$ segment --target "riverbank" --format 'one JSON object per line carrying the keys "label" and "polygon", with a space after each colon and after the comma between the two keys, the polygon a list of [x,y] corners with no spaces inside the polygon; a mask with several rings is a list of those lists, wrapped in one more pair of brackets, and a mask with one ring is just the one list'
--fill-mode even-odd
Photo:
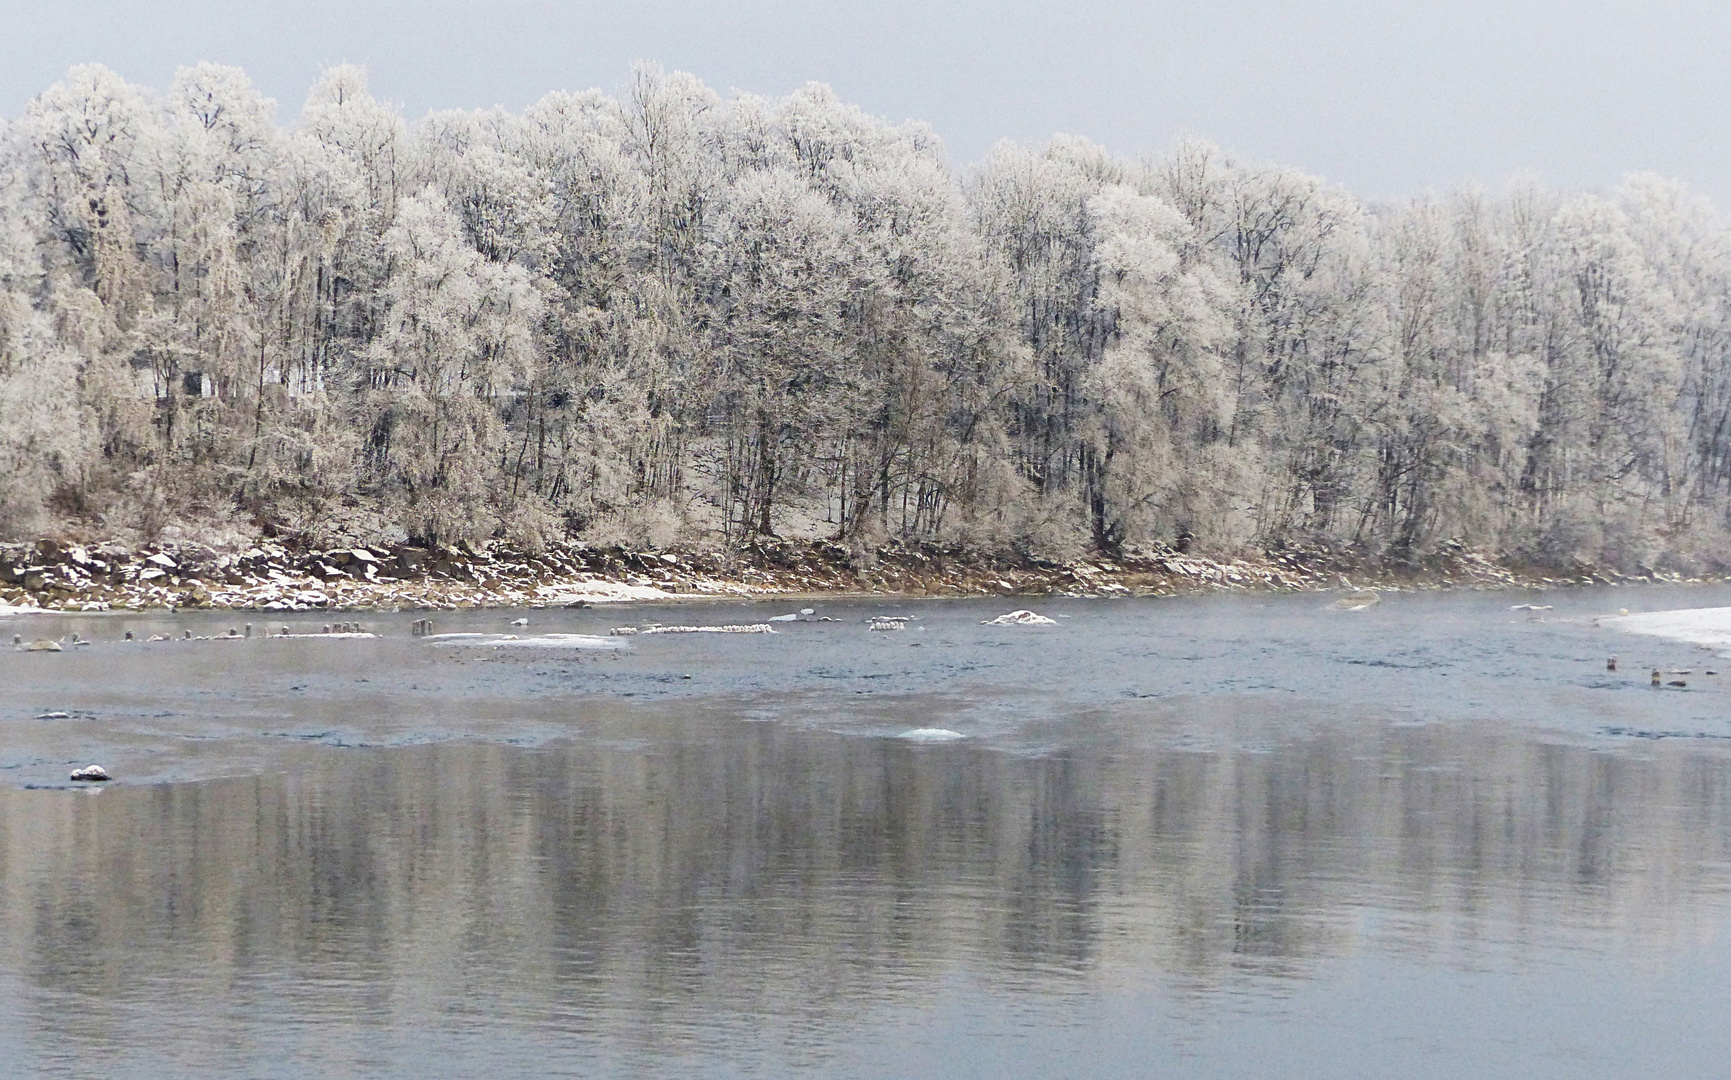
{"label": "riverbank", "polygon": [[1348,553],[1293,548],[1244,559],[1219,560],[1173,551],[1147,551],[1062,562],[973,552],[933,545],[891,545],[863,557],[833,543],[768,541],[727,552],[649,551],[569,542],[528,553],[501,545],[296,550],[273,542],[229,553],[190,543],[137,549],[118,544],[73,545],[46,540],[0,546],[0,608],[84,611],[197,608],[285,611],[577,606],[639,600],[866,595],[935,596],[1070,596],[1174,595],[1220,590],[1302,590],[1520,587],[1689,580],[1666,574],[1621,575],[1586,566],[1564,571],[1512,567],[1463,550],[1445,551],[1414,562],[1359,558]]}

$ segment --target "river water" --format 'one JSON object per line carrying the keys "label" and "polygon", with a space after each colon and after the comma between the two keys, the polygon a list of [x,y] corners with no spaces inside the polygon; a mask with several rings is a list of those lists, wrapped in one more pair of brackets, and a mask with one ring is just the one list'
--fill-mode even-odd
{"label": "river water", "polygon": [[[0,1075],[250,1076],[1381,1077],[1702,1077],[1722,1075],[1731,1047],[1731,681],[1700,648],[1595,626],[1596,614],[1731,604],[1723,588],[1388,594],[1366,611],[1339,611],[1317,595],[1040,602],[1055,627],[981,626],[1004,602],[834,602],[774,635],[655,635],[595,642],[620,648],[527,648],[411,638],[412,613],[361,618],[380,638],[251,640],[118,640],[226,632],[229,613],[0,618],[0,633],[93,639],[59,654],[0,651]],[[438,632],[603,634],[618,623],[743,623],[798,605],[726,604],[434,615]],[[103,789],[73,790],[66,773],[94,761],[117,777]],[[1650,688],[1651,667],[1689,671],[1685,687]],[[872,614],[909,615],[906,631],[870,631]]]}

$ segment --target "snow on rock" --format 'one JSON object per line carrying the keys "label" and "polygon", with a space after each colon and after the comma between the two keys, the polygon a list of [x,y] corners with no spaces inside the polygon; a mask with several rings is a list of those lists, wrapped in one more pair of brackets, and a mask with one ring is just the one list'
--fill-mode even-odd
{"label": "snow on rock", "polygon": [[941,742],[957,740],[966,737],[959,733],[949,729],[937,728],[916,728],[902,733],[897,737],[906,740],[920,742]]}
{"label": "snow on rock", "polygon": [[1680,609],[1601,618],[1597,621],[1601,626],[1626,632],[1653,636],[1700,645],[1719,650],[1731,650],[1731,607]]}
{"label": "snow on rock", "polygon": [[15,605],[0,601],[0,616],[23,614],[41,613],[44,609],[32,604]]}
{"label": "snow on rock", "polygon": [[982,622],[982,625],[1017,626],[1044,626],[1057,625],[1056,620],[1043,616],[1029,610],[1019,609]]}
{"label": "snow on rock", "polygon": [[73,770],[68,778],[73,781],[84,782],[105,782],[111,780],[111,776],[99,765],[89,765]]}

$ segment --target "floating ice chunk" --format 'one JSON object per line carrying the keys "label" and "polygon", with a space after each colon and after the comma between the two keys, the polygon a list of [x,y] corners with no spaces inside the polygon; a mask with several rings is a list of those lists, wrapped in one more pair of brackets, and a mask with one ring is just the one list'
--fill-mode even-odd
{"label": "floating ice chunk", "polygon": [[796,614],[791,613],[770,617],[767,621],[773,623],[795,622],[800,617]]}
{"label": "floating ice chunk", "polygon": [[89,765],[73,770],[68,778],[73,781],[84,782],[105,782],[111,780],[111,776],[99,765]]}
{"label": "floating ice chunk", "polygon": [[48,711],[36,716],[35,719],[42,720],[59,720],[70,719],[70,714],[63,711]]}
{"label": "floating ice chunk", "polygon": [[713,626],[673,626],[651,625],[639,629],[640,635],[704,633],[751,634],[772,634],[777,632],[765,622],[757,624],[733,624]]}
{"label": "floating ice chunk", "polygon": [[901,733],[898,737],[902,739],[919,742],[938,742],[951,741],[966,738],[960,733],[949,729],[937,728],[916,728]]}
{"label": "floating ice chunk", "polygon": [[1597,621],[1602,627],[1700,645],[1719,650],[1731,650],[1731,607],[1680,609],[1601,618]]}
{"label": "floating ice chunk", "polygon": [[617,650],[627,648],[628,644],[605,636],[563,633],[551,633],[527,637],[505,634],[467,633],[453,633],[424,637],[423,641],[438,645],[489,647],[501,648]]}
{"label": "floating ice chunk", "polygon": [[1338,599],[1330,606],[1335,610],[1360,611],[1380,603],[1380,597],[1376,592],[1368,590],[1357,590]]}
{"label": "floating ice chunk", "polygon": [[1056,620],[1043,616],[1029,610],[1019,609],[982,622],[982,625],[1017,626],[1042,626],[1057,625]]}
{"label": "floating ice chunk", "polygon": [[500,647],[550,649],[566,649],[615,650],[629,648],[629,644],[607,636],[566,633],[550,633],[521,638],[505,635],[493,643]]}

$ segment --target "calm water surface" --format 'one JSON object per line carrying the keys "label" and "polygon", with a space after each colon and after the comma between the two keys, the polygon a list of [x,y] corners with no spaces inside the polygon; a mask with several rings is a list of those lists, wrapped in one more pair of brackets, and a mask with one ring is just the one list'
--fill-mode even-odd
{"label": "calm water surface", "polygon": [[[379,641],[118,641],[123,633],[226,631],[229,614],[0,618],[0,632],[96,639],[64,654],[0,653],[0,1074],[107,1076],[1703,1077],[1724,1075],[1731,1049],[1731,680],[1706,651],[1594,627],[1594,614],[1731,604],[1731,590],[1657,589],[1389,596],[1373,610],[1340,613],[1321,596],[1044,602],[1056,628],[982,627],[1003,602],[834,603],[776,635],[676,635],[630,638],[622,651],[495,649],[412,640],[409,613],[366,619]],[[754,622],[789,606],[720,604],[603,610],[445,613],[439,631],[591,632],[626,622]],[[118,777],[106,790],[68,790],[68,768],[94,760]],[[1653,665],[1690,670],[1684,690],[1647,687]],[[872,613],[912,615],[906,632],[869,632]],[[912,728],[947,728],[963,737],[934,743],[902,737]]]}

